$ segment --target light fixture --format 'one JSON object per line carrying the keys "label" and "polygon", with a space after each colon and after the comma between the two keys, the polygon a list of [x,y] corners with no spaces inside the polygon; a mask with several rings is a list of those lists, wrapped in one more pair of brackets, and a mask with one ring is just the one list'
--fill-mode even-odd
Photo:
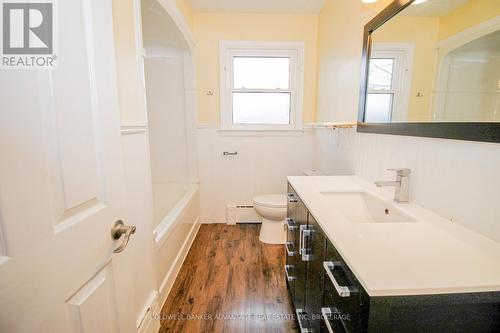
{"label": "light fixture", "polygon": [[374,3],[378,1],[379,0],[360,0],[364,3],[368,3],[366,4],[373,3]]}

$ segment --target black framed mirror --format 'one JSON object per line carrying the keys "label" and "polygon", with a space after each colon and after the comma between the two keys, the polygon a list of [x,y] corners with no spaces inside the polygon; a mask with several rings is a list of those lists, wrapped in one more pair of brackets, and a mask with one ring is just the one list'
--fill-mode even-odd
{"label": "black framed mirror", "polygon": [[415,136],[500,143],[500,9],[490,1],[456,0],[395,0],[364,27],[362,72],[357,132]]}

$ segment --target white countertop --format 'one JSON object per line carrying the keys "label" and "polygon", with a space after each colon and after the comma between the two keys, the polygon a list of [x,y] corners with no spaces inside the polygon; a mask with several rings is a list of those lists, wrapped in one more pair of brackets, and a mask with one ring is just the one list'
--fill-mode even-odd
{"label": "white countertop", "polygon": [[[370,296],[410,295],[500,291],[500,244],[488,238],[445,219],[421,207],[411,203],[399,203],[392,202],[394,192],[377,188],[374,184],[355,176],[328,176],[304,177],[287,177],[290,183],[360,282]],[[417,220],[417,223],[351,223],[340,213],[330,206],[321,192],[326,191],[364,191],[390,202],[402,211]]]}

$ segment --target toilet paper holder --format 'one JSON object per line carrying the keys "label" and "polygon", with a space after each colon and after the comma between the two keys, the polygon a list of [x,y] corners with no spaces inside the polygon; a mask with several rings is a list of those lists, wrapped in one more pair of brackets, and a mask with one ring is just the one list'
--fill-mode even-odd
{"label": "toilet paper holder", "polygon": [[231,152],[225,151],[223,152],[223,156],[234,156],[238,154],[238,152],[236,151]]}

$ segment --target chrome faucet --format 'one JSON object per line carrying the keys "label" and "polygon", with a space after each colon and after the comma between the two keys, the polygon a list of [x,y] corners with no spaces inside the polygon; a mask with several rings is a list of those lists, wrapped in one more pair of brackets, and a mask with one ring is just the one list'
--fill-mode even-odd
{"label": "chrome faucet", "polygon": [[399,202],[409,202],[409,195],[410,179],[411,169],[387,169],[390,171],[396,171],[397,175],[396,181],[376,181],[375,184],[377,187],[390,186],[395,186],[395,192],[394,201]]}

